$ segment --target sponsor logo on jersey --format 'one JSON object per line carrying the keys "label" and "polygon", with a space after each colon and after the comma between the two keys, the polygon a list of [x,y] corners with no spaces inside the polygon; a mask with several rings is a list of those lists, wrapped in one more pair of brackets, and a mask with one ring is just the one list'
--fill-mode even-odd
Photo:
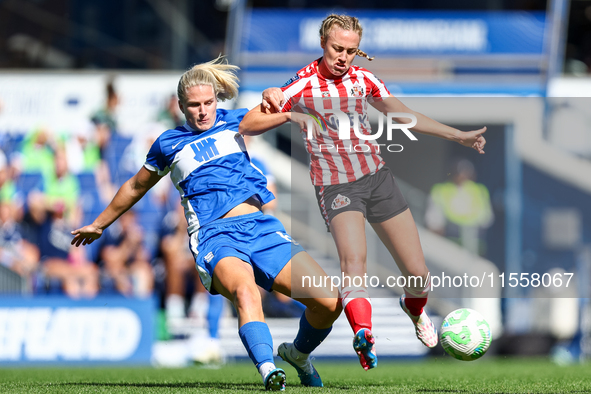
{"label": "sponsor logo on jersey", "polygon": [[332,201],[331,208],[334,210],[340,209],[349,205],[350,205],[351,202],[349,198],[340,194],[338,194],[336,198]]}
{"label": "sponsor logo on jersey", "polygon": [[216,140],[212,138],[205,138],[194,143],[190,145],[195,154],[194,159],[199,162],[202,162],[210,159],[220,154],[215,144]]}
{"label": "sponsor logo on jersey", "polygon": [[282,87],[285,87],[300,79],[300,77],[297,73],[296,75],[289,79]]}
{"label": "sponsor logo on jersey", "polygon": [[330,97],[330,92],[326,91],[324,92],[322,92],[322,97],[325,98]]}

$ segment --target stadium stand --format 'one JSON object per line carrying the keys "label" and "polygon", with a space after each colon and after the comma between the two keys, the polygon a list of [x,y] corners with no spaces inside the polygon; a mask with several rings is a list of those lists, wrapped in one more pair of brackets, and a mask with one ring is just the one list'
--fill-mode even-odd
{"label": "stadium stand", "polygon": [[127,146],[132,142],[132,138],[119,135],[120,134],[113,134],[109,143],[104,153],[104,159],[107,163],[110,173],[112,182],[116,185],[119,186],[129,178],[129,174],[122,169],[120,165],[120,161]]}

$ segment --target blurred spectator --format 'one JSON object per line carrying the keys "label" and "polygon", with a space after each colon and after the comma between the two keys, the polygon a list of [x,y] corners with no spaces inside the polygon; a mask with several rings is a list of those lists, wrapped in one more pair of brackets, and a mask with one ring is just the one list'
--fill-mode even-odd
{"label": "blurred spectator", "polygon": [[196,318],[200,317],[200,311],[204,309],[203,304],[207,303],[206,317],[209,331],[209,340],[203,342],[195,338],[191,343],[191,352],[194,360],[205,364],[221,362],[223,358],[219,338],[219,322],[224,310],[224,298],[220,295],[212,295],[207,292],[201,283],[189,245],[189,239],[187,235],[187,225],[182,205],[175,202],[178,196],[174,196],[175,200],[174,209],[167,214],[163,222],[163,230],[164,234],[161,239],[161,251],[166,269],[166,294],[165,303],[167,323],[171,329],[181,325],[186,318],[185,305],[186,287],[193,287],[193,292],[189,309],[189,316]]}
{"label": "blurred spectator", "polygon": [[80,188],[77,178],[69,172],[66,153],[64,148],[60,146],[55,152],[54,161],[54,172],[44,179],[44,192],[48,209],[52,209],[63,205],[64,214],[67,221],[74,227],[81,222],[79,203]]}
{"label": "blurred spectator", "polygon": [[484,185],[475,182],[476,174],[473,164],[468,159],[460,159],[455,161],[452,171],[452,180],[434,185],[431,191],[425,219],[426,224],[429,229],[447,237],[456,242],[473,253],[482,255],[486,253],[485,230],[492,225],[494,218],[488,189]]}
{"label": "blurred spectator", "polygon": [[116,133],[118,129],[117,117],[116,113],[119,102],[119,98],[114,87],[114,83],[112,80],[107,83],[106,88],[106,99],[105,106],[97,111],[92,115],[91,119],[93,123],[107,126],[110,132]]}
{"label": "blurred spectator", "polygon": [[54,170],[54,143],[51,137],[50,131],[46,128],[42,127],[27,135],[23,141],[20,151],[18,168],[25,173],[41,173],[46,178],[51,177]]}
{"label": "blurred spectator", "polygon": [[63,141],[65,145],[68,161],[68,168],[71,173],[76,174],[83,172],[93,172],[99,165],[101,161],[100,150],[96,140],[95,132],[93,123],[89,121],[84,121],[75,125],[70,135],[63,136]]}
{"label": "blurred spectator", "polygon": [[116,192],[116,188],[112,183],[108,166],[106,162],[102,157],[100,148],[97,142],[96,127],[92,122],[88,121],[76,125],[70,137],[64,140],[69,170],[72,174],[93,173],[95,178],[96,189],[99,193],[101,200],[106,202],[111,200]]}
{"label": "blurred spectator", "polygon": [[172,94],[166,103],[166,106],[158,113],[156,121],[164,125],[166,129],[173,129],[178,126],[182,125],[184,122],[184,117],[179,107],[178,103],[178,99],[176,94]]}
{"label": "blurred spectator", "polygon": [[22,229],[19,222],[22,218],[22,203],[18,201],[15,185],[10,176],[10,170],[4,153],[0,150],[0,264],[6,266],[19,274],[23,277],[30,279],[32,273],[36,270],[39,260],[39,251],[37,247],[24,239]]}
{"label": "blurred spectator", "polygon": [[123,295],[130,296],[147,297],[152,293],[154,281],[152,267],[149,261],[149,254],[144,245],[144,231],[137,221],[136,213],[130,209],[115,223],[106,231],[106,236],[100,254],[103,264],[104,275],[113,282],[117,291]]}
{"label": "blurred spectator", "polygon": [[55,150],[54,171],[44,179],[44,186],[43,191],[31,192],[28,197],[28,204],[30,217],[36,230],[36,238],[40,251],[41,259],[40,274],[40,281],[37,285],[37,290],[43,287],[52,292],[57,281],[67,295],[74,298],[87,297],[94,297],[98,292],[98,268],[86,258],[85,251],[70,245],[71,236],[70,231],[80,223],[81,211],[78,204],[79,190],[77,178],[69,173],[66,155],[62,146]]}
{"label": "blurred spectator", "polygon": [[73,227],[80,222],[81,216],[81,211],[78,204],[79,200],[79,184],[77,178],[69,173],[66,153],[63,147],[59,147],[55,152],[55,157],[51,157],[52,165],[52,172],[45,171],[43,175],[43,185],[42,190],[30,190],[28,196],[28,210],[34,224],[41,225],[46,221],[48,214],[52,214],[56,209],[63,218]]}
{"label": "blurred spectator", "polygon": [[104,150],[109,143],[111,138],[111,135],[117,133],[118,129],[117,114],[117,108],[119,104],[119,98],[114,87],[113,81],[109,81],[106,86],[106,102],[104,107],[100,109],[91,116],[91,120],[96,127],[96,142],[101,152],[101,157],[104,157]]}
{"label": "blurred spectator", "polygon": [[22,202],[18,201],[16,185],[13,179],[14,173],[14,169],[10,165],[6,156],[3,151],[0,150],[0,201],[12,201],[18,204],[13,208],[20,211],[20,215],[16,217],[18,221],[22,219]]}
{"label": "blurred spectator", "polygon": [[87,260],[83,250],[73,248],[70,244],[72,226],[64,219],[64,205],[56,204],[48,214],[47,219],[42,223],[39,238],[40,245],[42,279],[46,279],[45,286],[49,286],[49,292],[53,291],[54,280],[61,282],[62,289],[67,295],[73,298],[90,298],[96,296],[99,290],[98,279],[98,269],[93,263]]}
{"label": "blurred spectator", "polygon": [[5,266],[16,272],[23,277],[30,280],[32,274],[37,268],[40,256],[38,248],[34,245],[24,239],[21,227],[14,217],[15,213],[12,202],[7,200],[0,200],[0,264]]}

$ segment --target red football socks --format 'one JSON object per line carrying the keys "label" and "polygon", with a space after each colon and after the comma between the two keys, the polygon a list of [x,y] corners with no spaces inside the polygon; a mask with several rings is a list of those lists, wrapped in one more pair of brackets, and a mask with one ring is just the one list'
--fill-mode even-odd
{"label": "red football socks", "polygon": [[414,316],[420,316],[423,311],[424,306],[427,304],[428,299],[426,295],[420,298],[417,298],[405,290],[406,298],[404,299],[404,303],[409,312]]}
{"label": "red football socks", "polygon": [[342,302],[345,314],[354,333],[357,333],[360,329],[365,328],[371,330],[372,326],[371,320],[372,312],[372,308],[370,299],[366,289],[360,288],[347,287],[341,290]]}

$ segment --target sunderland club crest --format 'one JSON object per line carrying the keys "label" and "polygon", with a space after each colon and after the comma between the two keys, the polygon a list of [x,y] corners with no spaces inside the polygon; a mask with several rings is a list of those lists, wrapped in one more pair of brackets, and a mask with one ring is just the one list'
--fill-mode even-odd
{"label": "sunderland club crest", "polygon": [[350,205],[351,202],[349,198],[340,194],[338,194],[336,198],[332,201],[331,208],[334,210],[340,209],[349,205]]}
{"label": "sunderland club crest", "polygon": [[363,97],[364,95],[364,88],[360,86],[360,85],[356,83],[350,90],[350,96],[353,97]]}

